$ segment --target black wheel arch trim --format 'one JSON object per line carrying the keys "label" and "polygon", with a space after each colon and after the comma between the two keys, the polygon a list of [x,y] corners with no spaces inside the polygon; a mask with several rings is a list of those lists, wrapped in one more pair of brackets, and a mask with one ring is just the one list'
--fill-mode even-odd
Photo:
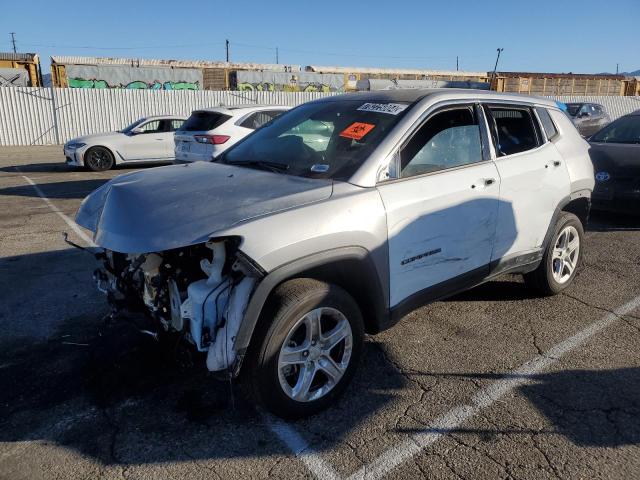
{"label": "black wheel arch trim", "polygon": [[263,308],[269,296],[278,285],[287,280],[298,277],[314,269],[333,264],[337,262],[356,261],[360,263],[366,276],[369,306],[362,305],[358,302],[361,309],[369,307],[369,311],[373,314],[373,318],[367,319],[372,322],[368,326],[369,333],[376,333],[384,329],[389,317],[388,300],[388,295],[381,282],[379,274],[369,251],[363,247],[357,246],[349,246],[324,251],[300,258],[277,268],[264,276],[258,283],[251,296],[235,341],[235,348],[240,358],[246,353]]}
{"label": "black wheel arch trim", "polygon": [[588,204],[585,221],[585,227],[588,220],[591,204],[591,190],[585,189],[578,190],[565,197],[558,203],[551,220],[544,238],[542,246],[543,251],[545,250],[553,235],[555,226],[560,215],[564,208],[572,202],[579,199],[583,198],[587,200]]}

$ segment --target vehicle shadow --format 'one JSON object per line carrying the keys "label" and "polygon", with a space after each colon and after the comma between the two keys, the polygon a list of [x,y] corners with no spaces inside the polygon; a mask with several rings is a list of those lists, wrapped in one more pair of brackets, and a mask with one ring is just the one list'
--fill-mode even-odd
{"label": "vehicle shadow", "polygon": [[526,286],[520,279],[515,276],[506,275],[495,280],[485,283],[474,288],[445,299],[446,302],[467,301],[488,301],[486,302],[517,300],[532,299],[540,296],[532,289]]}
{"label": "vehicle shadow", "polygon": [[[100,179],[74,180],[61,182],[39,183],[37,185],[40,190],[48,199],[81,199],[85,197],[93,191],[101,186],[109,180],[109,178],[102,178]],[[39,193],[32,185],[26,184],[18,186],[0,188],[0,196],[40,197]]]}
{"label": "vehicle shadow", "polygon": [[[95,291],[90,281],[92,258],[84,253],[71,249],[0,259],[1,287],[15,286],[0,316],[0,380],[0,442],[44,441],[77,451],[107,464],[141,464],[201,459],[259,457],[276,454],[289,455],[290,451],[268,428],[262,415],[247,396],[242,382],[221,380],[205,369],[203,358],[188,358],[175,340],[157,341],[137,329],[147,327],[145,323],[121,321],[106,323],[101,319],[108,310],[104,297]],[[404,377],[389,364],[374,342],[366,342],[361,366],[345,396],[325,414],[331,417],[336,442],[376,412],[388,405],[406,385]],[[325,441],[312,433],[304,432],[308,442]],[[76,290],[86,290],[89,299],[77,298]],[[46,309],[61,302],[65,303],[52,311]],[[314,424],[323,425],[321,418],[313,418]],[[53,277],[45,275],[49,269],[56,270]],[[37,340],[39,331],[47,334]],[[74,302],[85,305],[74,309]]]}
{"label": "vehicle shadow", "polygon": [[[628,445],[640,445],[640,367],[599,370],[566,370],[550,373],[544,373],[526,377],[526,383],[516,389],[552,424],[545,430],[521,428],[497,429],[468,428],[464,427],[448,429],[444,433],[469,434],[492,437],[498,434],[525,435],[536,434],[561,435],[576,445],[583,447],[604,447],[613,448]],[[424,374],[431,376],[472,378],[478,380],[499,380],[506,379],[523,380],[515,375],[486,374],[446,373],[444,374]],[[443,429],[433,429],[433,433],[443,433]],[[415,433],[417,430],[405,429],[405,433]],[[429,432],[428,428],[420,432]]]}
{"label": "vehicle shadow", "polygon": [[[62,173],[83,172],[88,175],[97,174],[81,167],[67,165],[63,162],[42,162],[44,163],[20,164],[0,167],[0,172],[17,173],[21,173],[25,174],[32,173]],[[173,162],[162,162],[153,164],[135,163],[115,165],[111,170],[120,171],[124,171],[136,169],[147,169],[159,166],[171,165]]]}
{"label": "vehicle shadow", "polygon": [[62,162],[48,162],[46,163],[37,163],[21,165],[15,165],[0,167],[0,171],[11,173],[44,173],[48,172],[53,173],[63,173],[75,171],[76,167],[71,167]]}
{"label": "vehicle shadow", "polygon": [[590,217],[589,223],[587,227],[587,231],[598,232],[627,231],[636,231],[640,230],[640,216],[636,216],[620,214],[614,212],[592,211]]}
{"label": "vehicle shadow", "polygon": [[[189,360],[175,340],[159,342],[138,330],[150,327],[134,322],[120,322],[104,325],[102,318],[107,309],[106,302],[91,294],[95,305],[76,311],[71,291],[95,292],[90,280],[91,258],[75,250],[63,250],[4,258],[0,262],[3,275],[0,287],[13,288],[9,304],[0,317],[0,333],[6,328],[38,329],[38,322],[55,322],[42,341],[26,335],[0,339],[0,442],[46,441],[74,450],[108,464],[141,464],[216,458],[261,457],[276,454],[291,455],[288,447],[278,440],[236,382],[221,381],[204,369],[204,362],[198,358],[193,359],[193,367],[183,368]],[[406,270],[413,275],[415,287],[430,269],[454,263],[457,269],[465,269],[466,253],[482,246],[487,263],[492,249],[491,227],[500,209],[503,220],[501,247],[508,249],[517,234],[510,204],[485,199],[454,206],[414,220],[395,233],[413,240],[397,263],[401,269],[404,255],[412,259]],[[307,440],[319,450],[334,448],[354,430],[372,419],[376,413],[392,407],[409,380],[385,357],[383,349],[368,341],[364,347],[360,367],[345,395],[327,410],[314,417],[295,423]],[[40,186],[51,198],[67,198],[71,195],[81,196],[98,185],[89,182],[59,182],[58,187]],[[480,222],[488,233],[465,241],[454,250],[447,248],[459,233],[458,228],[466,229],[465,217]],[[461,220],[443,235],[429,239],[425,233],[442,224],[442,215]],[[15,313],[11,306],[21,309],[24,325],[15,321]],[[56,265],[58,277],[46,277],[46,271]],[[16,190],[4,189],[1,194],[18,194]],[[442,255],[419,255],[425,251],[434,251]],[[49,302],[36,301],[44,293]],[[386,257],[386,250],[374,253]]]}

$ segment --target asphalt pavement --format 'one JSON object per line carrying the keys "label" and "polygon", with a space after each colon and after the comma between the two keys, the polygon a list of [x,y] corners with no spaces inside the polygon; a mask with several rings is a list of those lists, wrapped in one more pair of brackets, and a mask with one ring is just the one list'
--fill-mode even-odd
{"label": "asphalt pavement", "polygon": [[76,244],[87,245],[87,237],[71,222],[83,197],[112,177],[131,170],[122,168],[98,174],[65,167],[61,147],[0,147],[0,443],[0,479],[65,478],[189,479],[280,478],[437,478],[449,479],[640,478],[640,219],[594,213],[586,235],[584,265],[573,285],[557,297],[539,298],[526,289],[518,276],[505,276],[470,291],[412,312],[390,331],[367,338],[361,366],[345,396],[334,407],[308,420],[286,423],[254,408],[236,384],[214,379],[201,364],[189,369],[176,362],[172,346],[161,344],[123,323],[105,324],[108,305],[91,280],[96,260],[88,253],[68,246],[61,236],[65,230]]}

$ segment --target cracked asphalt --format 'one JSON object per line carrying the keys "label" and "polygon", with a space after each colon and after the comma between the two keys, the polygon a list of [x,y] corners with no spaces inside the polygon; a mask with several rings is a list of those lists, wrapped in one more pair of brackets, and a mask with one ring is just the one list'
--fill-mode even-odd
{"label": "cracked asphalt", "polygon": [[[55,206],[72,219],[84,195],[125,169],[96,174],[66,168],[60,147],[0,148],[0,478],[109,478],[146,479],[313,478],[312,470],[277,436],[236,385],[214,379],[201,365],[187,370],[177,364],[171,345],[161,345],[125,324],[104,325],[107,304],[92,284],[93,257],[64,243],[60,232],[69,231],[72,241],[83,242],[39,196],[23,175],[34,181]],[[347,477],[367,466],[417,432],[424,432],[437,418],[470,401],[474,394],[640,295],[640,220],[594,213],[586,235],[585,263],[573,285],[563,295],[539,299],[526,290],[519,277],[505,276],[470,291],[412,312],[391,330],[367,339],[361,367],[343,399],[324,414],[288,425],[309,443],[305,452],[313,452],[340,477]],[[620,317],[544,370],[531,376],[457,426],[439,431],[439,439],[388,473],[387,478],[438,478],[449,479],[640,478],[640,308]]]}

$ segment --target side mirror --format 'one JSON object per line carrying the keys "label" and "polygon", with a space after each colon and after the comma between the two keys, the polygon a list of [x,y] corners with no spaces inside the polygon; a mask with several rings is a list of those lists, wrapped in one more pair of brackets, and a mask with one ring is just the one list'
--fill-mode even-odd
{"label": "side mirror", "polygon": [[131,130],[132,135],[136,135],[144,133],[144,130],[142,128],[138,127],[135,128]]}

